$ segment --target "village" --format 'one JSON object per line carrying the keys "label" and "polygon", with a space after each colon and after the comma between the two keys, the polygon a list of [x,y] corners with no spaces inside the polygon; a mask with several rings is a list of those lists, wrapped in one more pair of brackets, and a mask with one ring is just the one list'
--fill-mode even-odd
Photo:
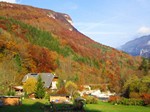
{"label": "village", "polygon": [[[56,94],[49,94],[49,101],[52,102],[59,103],[57,102],[66,103],[71,103],[71,94],[66,93],[62,93],[58,94],[57,91],[59,91],[57,87],[58,79],[59,77],[54,74],[50,73],[28,73],[27,76],[26,74],[22,80],[22,84],[28,82],[26,81],[32,78],[33,78],[37,80],[40,75],[43,83],[44,88],[49,91],[50,89],[52,92],[56,92]],[[14,86],[11,88],[15,91],[14,96],[12,95],[8,96],[10,95],[4,96],[0,96],[0,106],[5,105],[21,105],[21,99],[24,99],[25,95],[25,91],[24,90],[23,85],[18,85],[20,86]],[[99,99],[100,100],[104,101],[108,101],[109,97],[115,95],[115,93],[111,93],[110,91],[105,92],[101,92],[101,91],[97,89],[98,90],[92,90],[90,86],[88,85],[83,85],[83,90],[81,91],[77,90],[76,92],[80,95],[77,96],[81,98],[85,95],[87,95],[95,97]],[[36,97],[34,92],[27,94],[30,99],[34,100]],[[30,86],[32,86],[31,84]]]}

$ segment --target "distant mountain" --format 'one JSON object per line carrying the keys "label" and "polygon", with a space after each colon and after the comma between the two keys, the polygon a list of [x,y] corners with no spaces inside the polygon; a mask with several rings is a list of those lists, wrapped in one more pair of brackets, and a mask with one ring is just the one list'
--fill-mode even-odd
{"label": "distant mountain", "polygon": [[150,35],[146,35],[148,36],[143,36],[134,40],[127,42],[125,45],[121,46],[121,50],[122,50],[134,56],[140,56],[148,58],[150,58]]}

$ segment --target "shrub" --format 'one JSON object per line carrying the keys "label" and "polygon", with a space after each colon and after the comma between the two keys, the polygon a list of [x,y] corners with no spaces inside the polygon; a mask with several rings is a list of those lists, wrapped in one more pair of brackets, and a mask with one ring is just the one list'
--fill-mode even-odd
{"label": "shrub", "polygon": [[81,95],[77,92],[76,91],[73,97],[73,99],[79,98],[80,96]]}
{"label": "shrub", "polygon": [[118,103],[121,99],[121,97],[119,96],[110,96],[108,101],[112,103],[116,103],[117,102]]}
{"label": "shrub", "polygon": [[136,92],[130,92],[130,93],[129,97],[132,98],[139,99],[140,98],[140,94]]}
{"label": "shrub", "polygon": [[92,96],[84,96],[85,101],[86,99],[86,104],[97,104],[98,103],[98,99]]}
{"label": "shrub", "polygon": [[28,94],[36,92],[35,91],[37,80],[35,78],[31,77],[27,79],[27,80],[23,85],[24,92],[26,92]]}
{"label": "shrub", "polygon": [[24,98],[29,98],[29,97],[26,91],[24,94]]}
{"label": "shrub", "polygon": [[70,81],[68,81],[67,83],[66,81],[65,87],[66,91],[70,94],[71,97],[75,97],[74,96],[76,92],[78,87],[77,86],[74,82]]}
{"label": "shrub", "polygon": [[141,95],[142,100],[143,98],[144,104],[145,105],[150,105],[150,94],[144,93]]}
{"label": "shrub", "polygon": [[144,101],[140,99],[136,99],[130,98],[131,99],[123,98],[119,101],[119,104],[128,105],[136,105],[143,106],[144,105]]}
{"label": "shrub", "polygon": [[8,91],[7,94],[9,96],[15,96],[15,91],[11,90],[12,91]]}
{"label": "shrub", "polygon": [[47,91],[45,94],[45,97],[44,98],[48,100],[50,100],[50,95]]}
{"label": "shrub", "polygon": [[111,96],[109,100],[109,102],[113,103],[111,104],[116,104],[129,105],[136,105],[143,106],[144,105],[144,101],[141,99],[130,98],[130,99],[118,97],[119,96]]}

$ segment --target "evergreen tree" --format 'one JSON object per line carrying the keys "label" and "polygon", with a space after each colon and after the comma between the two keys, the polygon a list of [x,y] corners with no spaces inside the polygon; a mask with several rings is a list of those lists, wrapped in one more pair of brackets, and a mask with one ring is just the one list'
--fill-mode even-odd
{"label": "evergreen tree", "polygon": [[44,84],[43,84],[41,76],[39,75],[37,82],[35,93],[35,97],[38,98],[42,98],[40,99],[44,98],[45,94],[45,91]]}

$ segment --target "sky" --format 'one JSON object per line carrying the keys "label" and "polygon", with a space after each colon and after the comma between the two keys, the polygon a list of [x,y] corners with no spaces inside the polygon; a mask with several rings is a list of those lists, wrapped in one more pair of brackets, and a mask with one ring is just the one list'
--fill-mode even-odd
{"label": "sky", "polygon": [[41,8],[55,10],[53,11],[65,13],[70,15],[73,21],[75,28],[92,39],[98,42],[111,47],[117,48],[122,45],[129,41],[139,37],[142,36],[150,34],[150,0],[0,0],[1,1],[5,1],[13,3],[23,4]]}

